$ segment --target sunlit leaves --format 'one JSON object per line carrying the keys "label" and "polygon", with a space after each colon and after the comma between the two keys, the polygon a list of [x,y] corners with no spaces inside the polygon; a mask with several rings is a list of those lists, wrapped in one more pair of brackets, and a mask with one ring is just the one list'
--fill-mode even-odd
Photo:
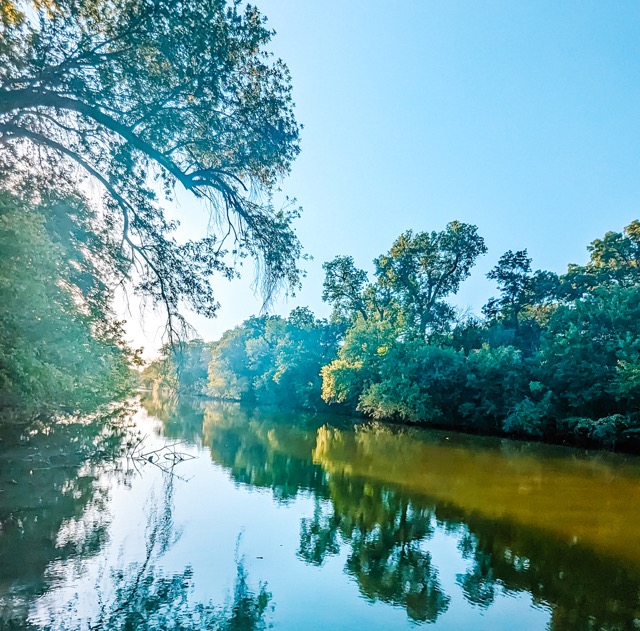
{"label": "sunlit leaves", "polygon": [[118,267],[119,260],[108,235],[100,230],[100,223],[81,198],[61,191],[49,191],[38,201],[28,197],[9,194],[5,191],[0,194],[0,410],[14,409],[28,420],[30,414],[48,411],[84,409],[127,392],[130,381],[129,362],[133,360],[123,340],[122,326],[113,315],[110,305],[113,289],[108,272]]}

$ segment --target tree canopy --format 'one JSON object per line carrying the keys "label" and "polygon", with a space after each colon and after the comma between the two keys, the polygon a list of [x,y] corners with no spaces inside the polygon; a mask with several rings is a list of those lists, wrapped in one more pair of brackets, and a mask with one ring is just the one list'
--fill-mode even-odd
{"label": "tree canopy", "polygon": [[283,404],[293,407],[316,409],[324,405],[320,397],[320,369],[335,357],[339,336],[339,327],[317,318],[306,308],[295,308],[287,319],[276,316],[265,316],[251,318],[232,330],[226,332],[220,340],[212,345],[212,359],[209,368],[209,391],[215,396],[234,400],[272,404]]}
{"label": "tree canopy", "polygon": [[35,196],[26,189],[13,194],[0,190],[0,409],[4,420],[11,414],[22,421],[44,411],[55,413],[60,407],[68,411],[91,410],[92,405],[111,400],[125,393],[130,383],[129,365],[136,359],[124,341],[122,323],[117,320],[111,308],[113,285],[108,274],[121,264],[109,234],[85,200],[72,192],[59,189]]}
{"label": "tree canopy", "polygon": [[443,299],[458,291],[461,282],[467,278],[478,257],[487,252],[483,238],[478,235],[476,226],[456,221],[447,224],[445,231],[413,233],[410,229],[396,239],[388,253],[377,258],[375,262],[377,275],[382,286],[390,289],[406,315],[408,324],[424,338],[429,328],[437,328],[442,321],[447,319],[452,311]]}
{"label": "tree canopy", "polygon": [[[130,263],[124,274],[135,278],[135,288],[166,308],[171,332],[182,322],[180,302],[207,316],[214,315],[218,306],[210,280],[215,271],[231,277],[235,272],[227,257],[252,256],[257,258],[266,302],[283,283],[295,288],[301,276],[296,263],[302,249],[290,225],[298,211],[292,206],[276,211],[271,199],[275,187],[298,153],[299,127],[294,117],[289,71],[283,62],[273,58],[268,48],[273,33],[256,7],[223,0],[57,0],[50,2],[3,2],[0,41],[0,175],[8,180],[34,168],[57,175],[65,172],[73,179],[78,166],[103,188],[112,228],[121,234],[121,246]],[[159,196],[171,196],[177,184],[206,202],[218,229],[202,239],[179,244],[173,235],[177,224],[166,217]]]}

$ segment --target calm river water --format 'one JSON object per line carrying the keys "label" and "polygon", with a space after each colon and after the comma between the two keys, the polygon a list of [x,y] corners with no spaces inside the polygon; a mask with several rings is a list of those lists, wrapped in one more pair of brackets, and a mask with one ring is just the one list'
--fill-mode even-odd
{"label": "calm river water", "polygon": [[183,440],[176,449],[191,458],[176,465],[171,476],[163,471],[170,463],[162,450],[150,458],[162,464],[105,457],[117,437],[99,436],[93,429],[61,428],[1,446],[0,468],[0,629],[103,630],[166,629],[389,630],[421,627],[442,630],[640,630],[640,459],[511,441],[359,423],[339,417],[270,411],[217,402],[175,403],[145,401],[135,417],[146,453]]}

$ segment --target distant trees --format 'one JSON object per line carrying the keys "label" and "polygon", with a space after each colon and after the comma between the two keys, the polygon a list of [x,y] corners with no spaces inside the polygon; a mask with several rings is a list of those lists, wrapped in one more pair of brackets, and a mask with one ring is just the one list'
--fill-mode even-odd
{"label": "distant trees", "polygon": [[589,292],[598,286],[621,287],[626,288],[637,287],[640,283],[640,221],[634,220],[620,232],[607,232],[603,238],[594,240],[588,247],[590,259],[586,266],[570,265],[567,273],[563,279],[563,287],[565,294],[571,298],[578,297]]}
{"label": "distant trees", "polygon": [[[339,350],[337,359],[323,368],[323,399],[333,402],[348,403],[377,418],[399,415],[412,420],[423,418],[425,414],[445,415],[432,407],[428,412],[429,400],[420,399],[418,373],[425,379],[429,373],[415,364],[425,347],[427,337],[447,330],[454,321],[454,310],[444,299],[457,291],[462,281],[468,277],[477,257],[486,252],[486,247],[475,226],[455,221],[448,224],[443,232],[405,232],[395,240],[388,253],[374,260],[376,282],[365,286],[363,272],[356,270],[350,257],[338,257],[324,266],[327,276],[323,298],[332,304],[341,316],[345,311],[345,305],[357,304],[359,308],[350,311],[352,325],[347,331],[344,344]],[[348,287],[350,291],[328,292],[327,287],[336,287],[335,269],[342,270],[341,278],[353,279],[357,277],[359,282],[343,282],[340,287]]]}
{"label": "distant trees", "polygon": [[491,299],[483,308],[483,312],[489,319],[500,318],[507,322],[515,328],[518,328],[518,318],[523,309],[533,298],[532,294],[534,278],[531,269],[531,258],[528,257],[527,250],[515,251],[517,252],[508,251],[500,257],[497,265],[487,274],[487,278],[496,282],[501,293],[500,297]]}
{"label": "distant trees", "polygon": [[461,282],[467,278],[478,257],[486,252],[486,247],[475,226],[456,221],[447,224],[445,231],[413,233],[409,230],[398,237],[387,254],[379,256],[374,262],[376,282],[369,283],[366,272],[355,267],[352,257],[339,256],[324,264],[325,276],[323,299],[334,307],[334,318],[355,320],[359,316],[364,320],[374,317],[380,320],[392,317],[402,317],[407,333],[423,338],[428,334],[447,328],[453,317],[453,309],[444,301],[448,296],[457,292]]}
{"label": "distant trees", "polygon": [[355,267],[352,256],[337,256],[332,260],[324,263],[322,267],[325,273],[322,297],[323,301],[330,303],[334,309],[334,318],[339,319],[352,319],[355,315],[359,315],[366,320],[370,314],[370,307],[367,303],[366,294],[368,279],[366,272]]}
{"label": "distant trees", "polygon": [[347,330],[343,344],[339,347],[336,359],[322,367],[322,398],[329,403],[345,403],[351,409],[357,409],[359,397],[374,383],[379,379],[385,356],[397,343],[402,330],[397,321],[388,319],[372,319],[367,320],[359,319]]}
{"label": "distant trees", "polygon": [[285,404],[290,407],[315,408],[322,407],[320,368],[332,360],[336,353],[339,337],[339,326],[318,319],[306,308],[293,309],[288,319],[275,316],[264,316],[247,320],[241,325],[225,333],[221,339],[212,345],[212,359],[209,371],[209,392],[215,396],[242,401]]}
{"label": "distant trees", "polygon": [[143,387],[152,391],[156,394],[160,394],[164,391],[183,394],[202,394],[206,388],[208,376],[208,369],[211,356],[210,344],[206,344],[200,339],[193,339],[188,341],[182,341],[175,344],[165,344],[160,350],[160,357],[147,365],[141,373],[140,382]]}
{"label": "distant trees", "polygon": [[560,280],[556,274],[540,270],[533,272],[531,266],[531,260],[526,249],[519,251],[508,251],[500,257],[497,265],[486,276],[497,283],[500,295],[489,300],[482,310],[490,328],[489,339],[493,345],[512,344],[529,355],[539,348],[541,324],[555,308],[560,296]]}

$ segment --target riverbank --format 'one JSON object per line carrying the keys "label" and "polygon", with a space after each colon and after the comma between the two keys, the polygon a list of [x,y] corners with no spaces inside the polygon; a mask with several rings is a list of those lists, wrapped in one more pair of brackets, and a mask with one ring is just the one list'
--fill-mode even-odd
{"label": "riverbank", "polygon": [[[575,417],[564,420],[558,424],[565,432],[550,432],[535,435],[513,432],[509,433],[498,427],[478,426],[466,424],[460,419],[453,423],[447,422],[411,422],[392,417],[375,418],[362,412],[355,411],[344,405],[323,404],[313,409],[297,406],[288,406],[282,403],[267,405],[254,401],[244,401],[212,396],[205,392],[180,394],[166,390],[161,394],[150,389],[140,390],[147,408],[162,415],[162,408],[167,405],[174,406],[185,400],[187,409],[192,406],[191,400],[206,403],[207,401],[242,405],[249,409],[253,408],[268,409],[290,413],[320,414],[350,418],[359,421],[369,421],[380,422],[401,428],[415,428],[439,430],[474,436],[483,436],[505,438],[516,441],[535,442],[551,445],[558,445],[595,451],[616,452],[640,455],[640,429],[635,428],[632,421],[623,417],[603,419],[599,421]],[[570,427],[572,431],[566,431]]]}

